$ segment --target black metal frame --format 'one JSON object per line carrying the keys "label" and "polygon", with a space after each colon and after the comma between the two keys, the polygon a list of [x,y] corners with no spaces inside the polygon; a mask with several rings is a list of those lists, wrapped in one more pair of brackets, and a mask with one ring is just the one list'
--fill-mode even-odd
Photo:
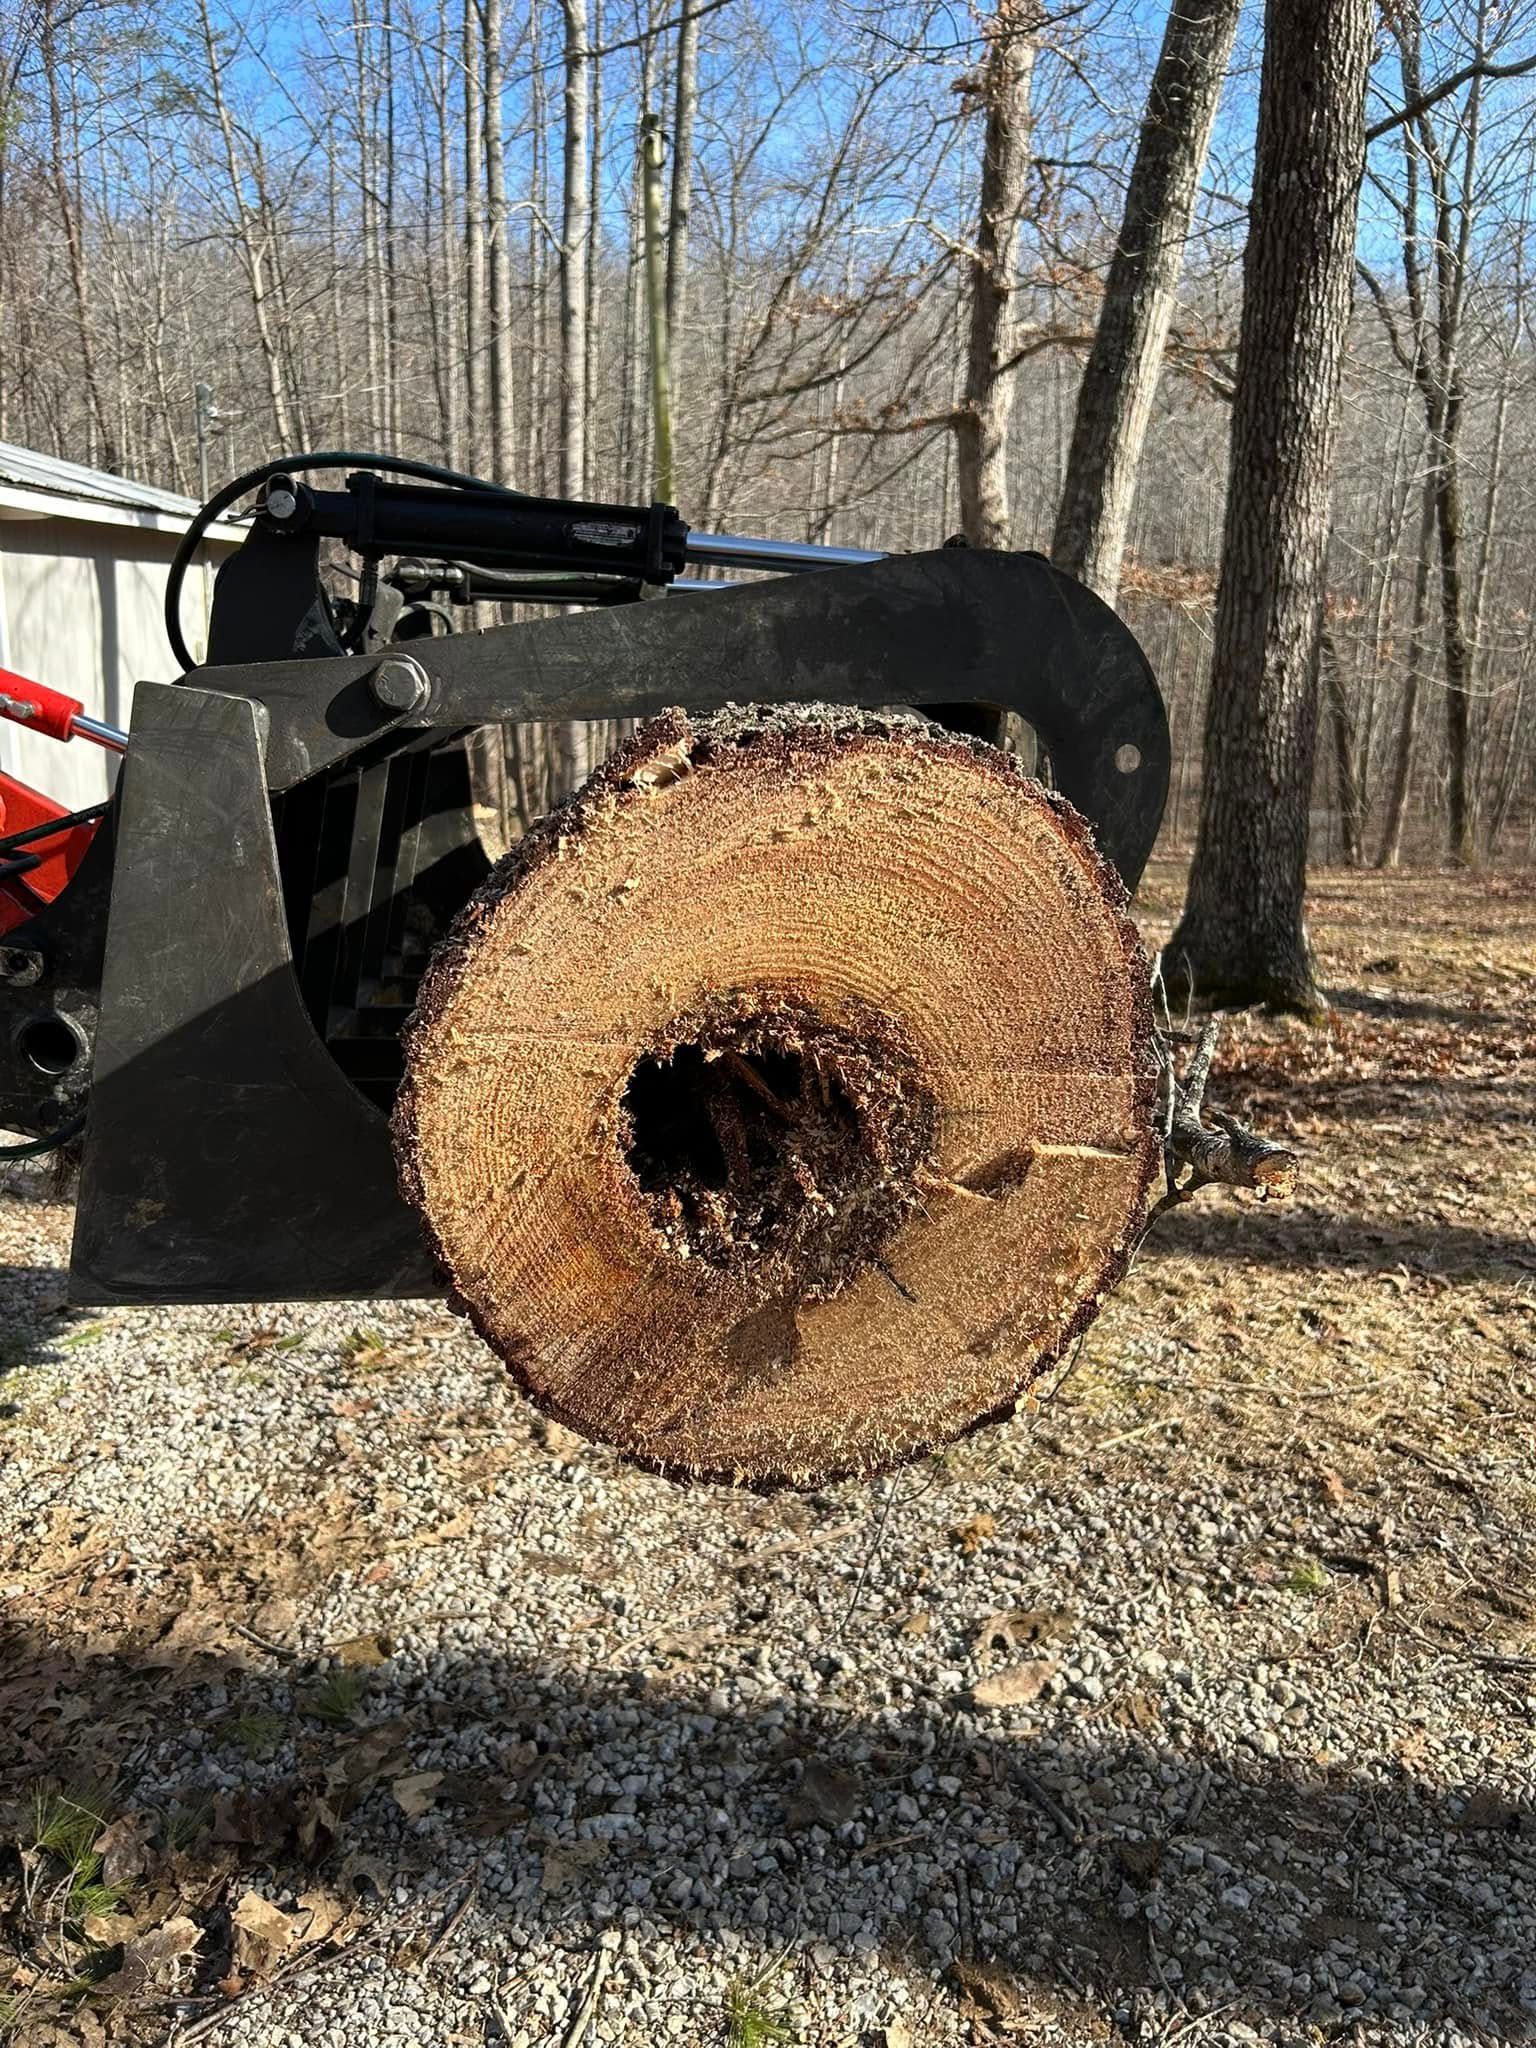
{"label": "black metal frame", "polygon": [[[565,615],[480,634],[427,638],[382,653],[251,660],[203,668],[178,685],[140,684],[113,823],[116,851],[104,963],[98,957],[110,848],[103,843],[59,904],[12,939],[12,952],[35,947],[48,970],[23,1000],[56,1007],[100,965],[100,1005],[71,1277],[72,1298],[88,1303],[342,1298],[427,1294],[437,1286],[415,1219],[398,1195],[385,1113],[395,1074],[389,1055],[412,993],[399,947],[404,902],[437,929],[485,869],[474,842],[461,735],[487,723],[642,716],[676,703],[702,714],[732,701],[939,705],[962,728],[980,707],[1017,712],[1042,739],[1058,786],[1093,823],[1102,849],[1134,887],[1158,829],[1168,780],[1169,739],[1161,697],[1135,639],[1105,605],[1039,557],[951,548],[714,592]],[[287,641],[315,647],[311,547],[302,543],[282,576]],[[14,1030],[0,1046],[0,1118],[37,1130],[38,1079],[18,1066]],[[230,584],[219,646],[260,588],[250,575],[274,540]],[[79,1100],[78,1076],[55,1085],[41,1128]]]}

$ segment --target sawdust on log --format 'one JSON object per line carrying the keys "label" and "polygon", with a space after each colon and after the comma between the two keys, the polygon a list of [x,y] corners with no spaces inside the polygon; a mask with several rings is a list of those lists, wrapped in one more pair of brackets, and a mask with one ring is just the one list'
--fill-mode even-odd
{"label": "sawdust on log", "polygon": [[1089,1320],[1135,1243],[1157,1150],[1148,973],[1118,884],[1078,815],[994,750],[908,717],[803,706],[656,719],[498,866],[434,960],[407,1041],[407,1075],[395,1116],[402,1180],[462,1308],[542,1407],[567,1424],[670,1473],[772,1485],[882,1469],[1012,1410],[1035,1376]]}

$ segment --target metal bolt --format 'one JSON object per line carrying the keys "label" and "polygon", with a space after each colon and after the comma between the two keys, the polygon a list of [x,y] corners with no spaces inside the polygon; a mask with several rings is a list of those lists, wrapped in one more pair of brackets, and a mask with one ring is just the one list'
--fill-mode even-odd
{"label": "metal bolt", "polygon": [[22,987],[34,985],[41,979],[44,963],[42,954],[30,948],[0,945],[0,982],[9,986]]}
{"label": "metal bolt", "polygon": [[424,707],[431,695],[431,683],[426,673],[416,661],[407,656],[393,655],[381,661],[369,677],[369,687],[374,700],[382,709],[399,714],[414,712]]}
{"label": "metal bolt", "polygon": [[294,516],[298,505],[297,495],[291,486],[284,484],[268,488],[263,508],[268,517],[278,521],[284,521]]}

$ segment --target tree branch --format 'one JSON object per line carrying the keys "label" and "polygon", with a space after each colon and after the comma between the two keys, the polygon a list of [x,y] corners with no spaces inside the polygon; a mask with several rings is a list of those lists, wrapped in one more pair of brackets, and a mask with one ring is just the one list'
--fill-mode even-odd
{"label": "tree branch", "polygon": [[1504,79],[1524,75],[1536,70],[1536,52],[1526,57],[1505,63],[1481,59],[1470,63],[1435,86],[1425,90],[1403,107],[1367,129],[1365,139],[1368,145],[1405,124],[1412,123],[1463,86],[1477,79]]}
{"label": "tree branch", "polygon": [[[1286,1197],[1292,1192],[1299,1167],[1297,1154],[1259,1135],[1220,1110],[1204,1111],[1204,1098],[1220,1033],[1220,1021],[1213,1017],[1206,1022],[1181,1084],[1176,1075],[1170,1050],[1166,1070],[1167,1099],[1164,1144],[1165,1192],[1153,1206],[1148,1223],[1208,1185],[1222,1185],[1256,1190],[1263,1198]],[[1208,1114],[1211,1128],[1201,1119]]]}

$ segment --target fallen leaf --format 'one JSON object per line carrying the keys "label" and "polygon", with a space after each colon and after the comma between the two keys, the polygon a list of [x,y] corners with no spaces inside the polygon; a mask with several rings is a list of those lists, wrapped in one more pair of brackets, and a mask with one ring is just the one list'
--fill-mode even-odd
{"label": "fallen leaf", "polygon": [[931,1626],[931,1614],[925,1609],[915,1609],[904,1616],[898,1624],[899,1633],[911,1637],[922,1637],[927,1635]]}
{"label": "fallen leaf", "polygon": [[1474,1791],[1468,1798],[1458,1819],[1458,1826],[1465,1830],[1506,1829],[1517,1817],[1519,1808],[1487,1786]]}
{"label": "fallen leaf", "polygon": [[606,1841],[592,1838],[583,1838],[570,1844],[550,1847],[543,1852],[541,1874],[541,1889],[546,1895],[560,1891],[575,1880],[580,1871],[606,1859],[610,1846]]}
{"label": "fallen leaf", "polygon": [[977,1681],[972,1688],[972,1698],[977,1705],[987,1707],[1004,1707],[1029,1705],[1039,1698],[1045,1687],[1060,1669],[1059,1663],[1051,1659],[1031,1659]]}
{"label": "fallen leaf", "polygon": [[202,1932],[189,1917],[176,1916],[138,1936],[125,1947],[119,1968],[94,1986],[97,1993],[110,1997],[136,1997],[148,1990],[174,1989],[181,1974],[180,1964],[198,1947]]}
{"label": "fallen leaf", "polygon": [[407,1744],[410,1726],[404,1718],[397,1716],[373,1726],[346,1747],[327,1774],[331,1787],[345,1786],[360,1790],[383,1776],[404,1776],[410,1759]]}
{"label": "fallen leaf", "polygon": [[222,1603],[211,1597],[194,1574],[187,1602],[158,1639],[144,1654],[144,1661],[150,1668],[175,1668],[196,1656],[217,1655],[243,1662],[243,1644],[233,1627]]}
{"label": "fallen leaf", "polygon": [[344,1666],[352,1668],[376,1667],[387,1663],[394,1653],[393,1640],[386,1635],[366,1634],[350,1638],[331,1646],[330,1653]]}
{"label": "fallen leaf", "polygon": [[301,1925],[294,1938],[300,1945],[308,1947],[332,1939],[339,1943],[350,1937],[346,1924],[353,1913],[353,1907],[329,1890],[317,1889],[301,1894],[297,1902],[298,1908],[309,1916],[307,1922]]}
{"label": "fallen leaf", "polygon": [[1116,1844],[1114,1852],[1116,1861],[1129,1878],[1138,1885],[1146,1885],[1156,1873],[1161,1863],[1163,1852],[1162,1844],[1151,1841],[1124,1841]]}
{"label": "fallen leaf", "polygon": [[229,1916],[235,1932],[234,1956],[237,1969],[257,1977],[269,1977],[282,1954],[296,1938],[298,1930],[297,1916],[291,1916],[254,1891],[246,1891]]}
{"label": "fallen leaf", "polygon": [[444,1777],[444,1772],[428,1770],[392,1779],[390,1787],[392,1796],[408,1818],[418,1818],[430,1811],[435,1803],[435,1794]]}
{"label": "fallen leaf", "polygon": [[913,2048],[914,2037],[906,2022],[898,2017],[885,2024],[881,2031],[881,2048]]}
{"label": "fallen leaf", "polygon": [[297,1606],[293,1599],[284,1595],[276,1594],[267,1599],[254,1615],[252,1625],[256,1632],[267,1640],[285,1643],[297,1626],[299,1617]]}
{"label": "fallen leaf", "polygon": [[1154,1697],[1144,1692],[1128,1694],[1117,1706],[1112,1717],[1118,1725],[1148,1733],[1157,1726],[1160,1718],[1158,1703]]}
{"label": "fallen leaf", "polygon": [[989,1513],[982,1512],[965,1523],[956,1526],[950,1530],[951,1541],[957,1545],[965,1555],[973,1555],[996,1534],[996,1519]]}
{"label": "fallen leaf", "polygon": [[1337,1471],[1326,1467],[1319,1475],[1319,1484],[1324,1497],[1333,1506],[1342,1506],[1349,1496],[1349,1489]]}
{"label": "fallen leaf", "polygon": [[957,1957],[951,1966],[951,1973],[964,1998],[983,2016],[1011,2021],[1021,2017],[1025,2006],[1022,1990],[1016,1979],[998,1965]]}
{"label": "fallen leaf", "polygon": [[833,1830],[854,1816],[863,1802],[863,1790],[859,1779],[852,1774],[813,1758],[806,1763],[800,1781],[785,1801],[786,1825],[795,1829],[817,1825]]}
{"label": "fallen leaf", "polygon": [[108,1825],[92,1844],[94,1853],[101,1858],[100,1881],[110,1889],[116,1889],[140,1874],[146,1867],[147,1853],[142,1834],[142,1822],[139,1817],[131,1814],[122,1816]]}
{"label": "fallen leaf", "polygon": [[986,1617],[977,1630],[976,1646],[979,1651],[986,1652],[1046,1644],[1069,1637],[1077,1625],[1078,1615],[1065,1609],[1000,1610]]}
{"label": "fallen leaf", "polygon": [[315,1796],[301,1813],[296,1830],[298,1845],[308,1861],[315,1864],[325,1861],[335,1850],[340,1836],[341,1814],[325,1797]]}

